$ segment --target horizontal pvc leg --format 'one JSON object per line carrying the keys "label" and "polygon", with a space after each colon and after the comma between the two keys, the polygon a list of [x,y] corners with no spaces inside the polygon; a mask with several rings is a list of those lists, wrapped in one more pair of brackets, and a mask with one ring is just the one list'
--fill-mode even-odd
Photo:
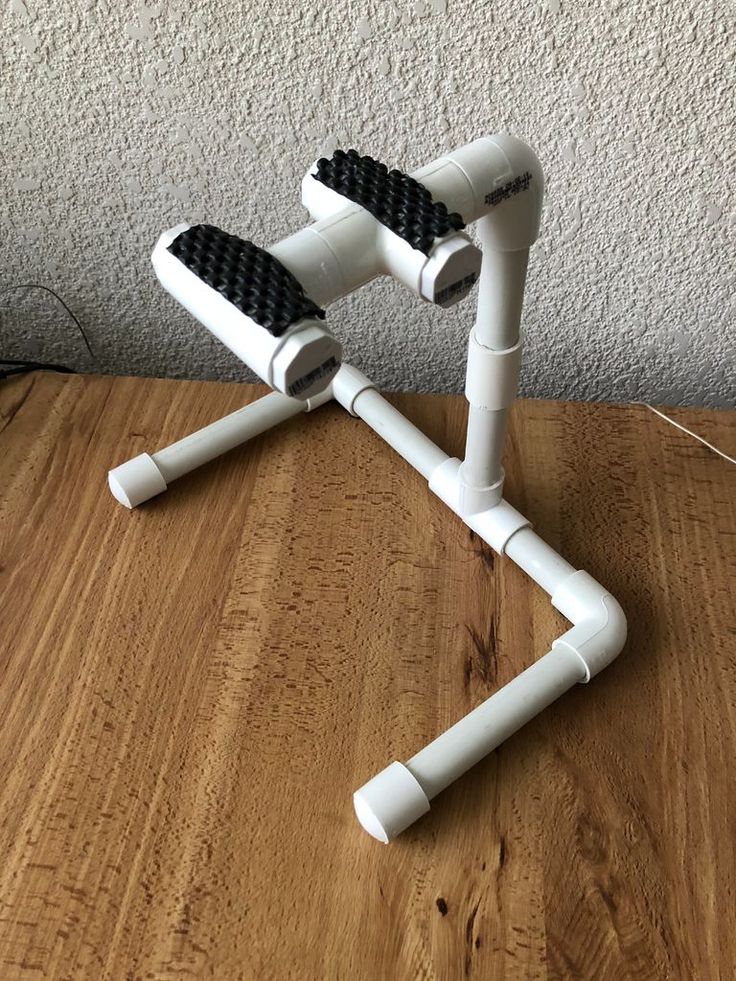
{"label": "horizontal pvc leg", "polygon": [[585,672],[580,658],[567,648],[555,648],[530,666],[409,760],[407,767],[417,780],[430,800],[573,686],[584,680]]}
{"label": "horizontal pvc leg", "polygon": [[574,685],[586,679],[584,665],[576,653],[565,647],[557,647],[532,665],[419,752],[405,764],[393,763],[354,793],[354,805],[360,824],[374,837],[386,843],[429,810],[429,801]]}
{"label": "horizontal pvc leg", "polygon": [[571,565],[528,526],[515,532],[505,545],[504,553],[551,596],[555,593],[558,588],[575,574],[576,569]]}
{"label": "horizontal pvc leg", "polygon": [[108,472],[108,482],[113,496],[126,507],[133,508],[167,489],[169,483],[288,419],[306,410],[308,406],[306,402],[274,392],[152,454],[141,454]]}

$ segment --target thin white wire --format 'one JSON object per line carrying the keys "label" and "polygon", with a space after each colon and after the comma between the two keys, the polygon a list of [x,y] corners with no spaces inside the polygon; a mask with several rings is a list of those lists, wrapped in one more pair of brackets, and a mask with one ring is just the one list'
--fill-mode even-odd
{"label": "thin white wire", "polygon": [[644,406],[670,424],[695,439],[729,463],[736,465],[736,460],[712,444],[696,433],[677,422],[676,421],[648,403],[636,401],[631,404]]}

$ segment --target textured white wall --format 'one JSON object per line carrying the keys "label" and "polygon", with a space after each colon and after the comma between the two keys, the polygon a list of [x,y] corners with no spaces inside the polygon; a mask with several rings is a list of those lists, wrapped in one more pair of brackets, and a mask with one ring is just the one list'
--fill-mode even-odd
{"label": "textured white wall", "polygon": [[[719,2],[550,0],[540,3],[509,0],[344,0],[307,4],[285,0],[198,0],[139,6],[106,0],[4,0],[1,61],[3,185],[0,230],[2,285],[32,281],[48,284],[62,294],[88,328],[103,371],[246,379],[243,368],[157,286],[147,258],[160,230],[182,220],[207,220],[266,246],[304,223],[298,184],[307,165],[322,152],[352,145],[406,171],[484,133],[509,130],[534,145],[549,177],[542,236],[533,251],[524,323],[527,337],[523,387],[526,394],[601,399],[637,398],[726,405],[736,402],[734,322],[734,55],[732,5]],[[445,391],[461,389],[472,300],[447,313],[432,309],[392,283],[381,281],[327,311],[352,360],[388,388]],[[17,294],[1,297],[0,356],[36,356],[91,367],[49,296]]]}

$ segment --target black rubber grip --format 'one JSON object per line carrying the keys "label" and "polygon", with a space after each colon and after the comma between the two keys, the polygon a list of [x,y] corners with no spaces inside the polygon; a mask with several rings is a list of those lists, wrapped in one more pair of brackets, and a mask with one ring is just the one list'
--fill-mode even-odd
{"label": "black rubber grip", "polygon": [[361,156],[354,148],[346,151],[336,150],[332,157],[318,159],[315,179],[370,212],[376,219],[419,251],[428,255],[436,239],[463,228],[465,224],[460,214],[448,211],[444,203],[433,201],[430,191],[413,178],[396,170],[389,171],[385,165],[368,156]]}
{"label": "black rubber grip", "polygon": [[278,338],[293,324],[306,317],[325,318],[325,312],[306,296],[300,283],[273,255],[250,242],[229,234],[212,225],[200,224],[191,227],[177,236],[168,247],[169,251],[200,279],[218,292],[239,310]]}

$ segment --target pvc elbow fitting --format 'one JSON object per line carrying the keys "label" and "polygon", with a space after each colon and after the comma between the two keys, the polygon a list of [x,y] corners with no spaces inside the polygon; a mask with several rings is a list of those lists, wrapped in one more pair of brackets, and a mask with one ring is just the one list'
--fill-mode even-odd
{"label": "pvc elbow fitting", "polygon": [[512,136],[503,134],[481,138],[442,157],[411,174],[437,196],[445,200],[448,206],[461,213],[467,224],[486,218],[479,229],[484,246],[499,251],[513,251],[530,247],[538,236],[544,187],[543,171],[536,155],[528,145]]}
{"label": "pvc elbow fitting", "polygon": [[553,643],[550,651],[404,764],[393,762],[354,793],[354,809],[363,828],[377,840],[387,843],[430,810],[430,799],[576,683],[586,683],[620,653],[626,638],[626,619],[618,601],[586,572],[578,571],[566,577],[553,593],[552,602],[573,623],[573,627]]}
{"label": "pvc elbow fitting", "polygon": [[551,595],[552,603],[572,624],[571,628],[551,645],[551,650],[404,764],[395,761],[354,793],[354,807],[361,825],[374,837],[385,844],[429,810],[431,800],[461,774],[575,684],[588,682],[619,654],[626,639],[626,618],[617,600],[585,571],[576,571],[529,529],[525,518],[504,501],[481,512],[469,514],[464,507],[458,459],[448,458],[431,472],[429,487],[497,552],[507,554]]}
{"label": "pvc elbow fitting", "polygon": [[503,134],[479,139],[449,154],[447,158],[463,171],[472,189],[473,203],[473,216],[464,216],[467,222],[486,217],[480,229],[483,245],[497,251],[514,251],[530,247],[538,237],[544,188],[543,170],[537,156],[526,143],[510,135]]}
{"label": "pvc elbow fitting", "polygon": [[564,646],[575,652],[582,662],[585,670],[584,684],[611,663],[623,649],[627,635],[627,620],[622,608],[616,599],[587,572],[580,570],[569,577],[552,593],[551,602],[565,617],[573,623],[573,627],[554,642],[552,647]]}

